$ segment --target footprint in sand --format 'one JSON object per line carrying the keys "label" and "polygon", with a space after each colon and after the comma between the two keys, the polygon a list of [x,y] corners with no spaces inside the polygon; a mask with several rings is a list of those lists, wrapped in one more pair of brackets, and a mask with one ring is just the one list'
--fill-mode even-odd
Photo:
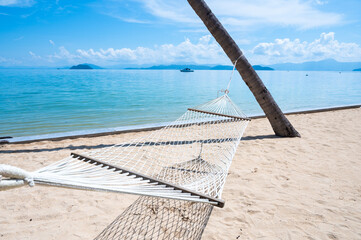
{"label": "footprint in sand", "polygon": [[337,236],[332,233],[327,234],[328,237],[333,240],[337,240],[338,239]]}
{"label": "footprint in sand", "polygon": [[248,210],[246,211],[250,214],[255,214],[261,212],[257,210]]}
{"label": "footprint in sand", "polygon": [[290,180],[288,177],[281,175],[274,177],[278,180],[283,179],[281,180],[286,180],[286,181]]}

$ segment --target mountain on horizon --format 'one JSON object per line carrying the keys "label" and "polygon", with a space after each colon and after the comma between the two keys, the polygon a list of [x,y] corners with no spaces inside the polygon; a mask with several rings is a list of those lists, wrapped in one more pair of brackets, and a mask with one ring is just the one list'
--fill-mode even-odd
{"label": "mountain on horizon", "polygon": [[103,68],[96,65],[87,63],[85,63],[81,64],[75,65],[69,68],[70,69],[103,69]]}
{"label": "mountain on horizon", "polygon": [[[226,65],[194,65],[196,64],[190,65],[185,64],[183,65],[178,65],[172,64],[174,65],[159,65],[148,67],[136,67],[124,68],[127,69],[134,69],[153,70],[178,70],[186,68],[189,68],[195,70],[232,70],[234,66]],[[253,66],[255,70],[275,70],[269,67],[264,67],[259,65],[255,65]]]}
{"label": "mountain on horizon", "polygon": [[[311,61],[300,63],[283,63],[267,65],[263,66],[259,65],[253,65],[254,70],[273,70],[296,71],[352,71],[355,69],[361,68],[361,62],[339,62],[333,59],[327,59],[319,61]],[[185,64],[177,65],[173,64],[171,65],[159,65],[148,67],[140,67],[124,68],[126,69],[130,69],[167,70],[177,70],[182,69],[187,67],[196,70],[232,70],[234,66],[226,65],[207,65]]]}
{"label": "mountain on horizon", "polygon": [[209,70],[213,67],[209,65],[194,65],[196,64],[191,65],[187,64],[181,65],[172,64],[170,65],[156,65],[149,67],[133,67],[123,68],[126,69],[134,69],[153,70],[179,70],[185,68],[189,68],[195,70]]}
{"label": "mountain on horizon", "polygon": [[300,63],[284,63],[268,65],[267,66],[275,69],[276,70],[298,71],[352,71],[357,68],[361,68],[361,62],[339,62],[333,59],[324,59],[326,60],[316,61],[311,61]]}

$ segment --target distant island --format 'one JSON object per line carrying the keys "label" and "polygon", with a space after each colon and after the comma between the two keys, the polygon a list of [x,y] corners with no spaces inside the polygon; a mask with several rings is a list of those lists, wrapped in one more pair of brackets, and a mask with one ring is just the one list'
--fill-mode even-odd
{"label": "distant island", "polygon": [[254,70],[271,70],[269,71],[275,70],[273,68],[265,66],[266,67],[259,65],[255,65],[253,66]]}
{"label": "distant island", "polygon": [[81,64],[75,65],[69,68],[70,69],[81,69],[85,70],[98,69],[102,69],[101,67],[91,64],[83,63],[85,64]]}
{"label": "distant island", "polygon": [[146,70],[178,70],[186,68],[189,68],[195,70],[211,70],[212,68],[212,66],[208,65],[194,65],[189,64],[185,65],[176,65],[172,64],[174,65],[157,65],[149,67],[136,67],[124,68],[126,69],[130,69],[139,70],[137,69]]}
{"label": "distant island", "polygon": [[361,68],[357,68],[359,69],[353,69],[353,71],[361,71]]}
{"label": "distant island", "polygon": [[78,64],[80,65],[75,65],[69,68],[70,69],[94,69],[90,66],[85,64]]}
{"label": "distant island", "polygon": [[[157,66],[145,67],[125,68],[126,69],[135,70],[139,69],[144,70],[178,70],[186,68],[189,68],[195,70],[232,70],[233,68],[233,66],[225,65],[218,65],[214,66],[210,65],[155,65]],[[254,65],[256,66],[253,66],[255,70],[274,70],[273,68],[269,67],[265,67],[258,65]]]}

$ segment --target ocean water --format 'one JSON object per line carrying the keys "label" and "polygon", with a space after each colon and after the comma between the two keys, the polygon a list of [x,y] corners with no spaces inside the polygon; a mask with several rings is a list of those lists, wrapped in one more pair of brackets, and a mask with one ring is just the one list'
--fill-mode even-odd
{"label": "ocean water", "polygon": [[[225,88],[231,75],[231,71],[196,71],[192,73],[183,73],[173,70],[67,70],[45,69],[0,69],[0,136],[7,136],[18,137],[54,133],[60,133],[74,131],[158,123],[174,121],[189,108],[217,97],[217,91]],[[258,73],[281,108],[285,112],[357,104],[361,104],[361,72],[323,72],[311,71],[307,72],[297,71],[259,71]],[[232,80],[229,95],[248,116],[263,114],[255,99],[236,71]]]}

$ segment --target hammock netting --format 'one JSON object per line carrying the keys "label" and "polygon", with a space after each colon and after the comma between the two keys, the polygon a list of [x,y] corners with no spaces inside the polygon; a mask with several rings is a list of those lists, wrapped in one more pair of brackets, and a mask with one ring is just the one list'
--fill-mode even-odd
{"label": "hammock netting", "polygon": [[[31,173],[26,172],[20,169],[8,169],[8,166],[0,165],[0,175],[9,178],[0,180],[0,188],[9,188],[27,184],[41,184],[80,189],[117,192],[132,194],[143,195],[98,236],[98,239],[116,239],[117,234],[123,239],[134,239],[130,237],[123,237],[131,233],[142,239],[199,239],[201,235],[207,222],[213,206],[223,207],[224,203],[221,198],[223,188],[234,154],[249,120],[226,94],[211,101],[187,110],[181,117],[171,124],[159,130],[151,132],[146,138],[141,138],[129,143],[121,144],[82,153],[72,153],[69,157]],[[145,226],[139,223],[148,222]],[[116,229],[115,233],[109,230]]]}

